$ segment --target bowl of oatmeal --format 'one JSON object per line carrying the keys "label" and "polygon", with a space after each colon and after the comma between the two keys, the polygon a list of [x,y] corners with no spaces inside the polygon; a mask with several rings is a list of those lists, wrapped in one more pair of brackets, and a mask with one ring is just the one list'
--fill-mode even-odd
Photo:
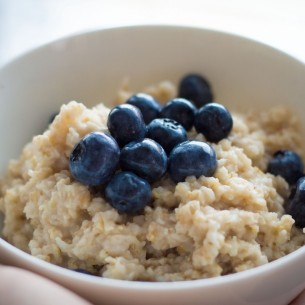
{"label": "bowl of oatmeal", "polygon": [[[166,26],[137,26],[96,31],[62,39],[25,54],[0,69],[0,99],[3,104],[0,123],[2,139],[0,199],[1,221],[0,258],[2,262],[31,270],[52,279],[74,291],[96,304],[125,304],[127,298],[134,304],[186,304],[287,304],[305,287],[304,242],[302,207],[295,207],[301,200],[304,187],[302,183],[304,151],[303,143],[305,108],[305,65],[279,51],[251,40],[229,34],[197,28]],[[203,144],[212,150],[217,162],[212,171],[197,173],[200,164],[195,166],[194,171],[178,179],[176,163],[172,161],[173,150],[164,152],[168,165],[158,178],[146,184],[150,190],[148,202],[139,201],[141,208],[128,212],[125,208],[120,210],[109,195],[109,179],[125,171],[117,156],[122,155],[126,144],[118,144],[115,151],[118,155],[104,155],[112,162],[100,162],[111,168],[111,177],[97,183],[91,181],[98,163],[96,158],[89,167],[94,169],[83,181],[74,170],[74,161],[87,149],[90,135],[117,139],[109,124],[114,107],[122,107],[134,94],[143,93],[157,100],[162,110],[172,100],[186,97],[181,92],[181,78],[191,74],[201,75],[208,83],[210,100],[194,106],[196,116],[207,104],[223,105],[230,113],[232,124],[224,136],[215,140],[193,125],[186,130],[184,140]],[[120,133],[127,129],[124,118],[118,128]],[[154,137],[145,133],[140,140]],[[221,124],[213,128],[219,130],[225,124]],[[121,191],[114,187],[116,196]],[[167,137],[163,147],[170,141]]]}

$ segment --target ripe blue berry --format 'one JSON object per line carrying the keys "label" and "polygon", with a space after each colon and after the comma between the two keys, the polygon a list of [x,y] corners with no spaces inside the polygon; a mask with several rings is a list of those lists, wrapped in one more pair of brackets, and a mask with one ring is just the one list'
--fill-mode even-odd
{"label": "ripe blue berry", "polygon": [[233,126],[233,120],[231,115],[227,108],[220,104],[216,103],[209,103],[199,109],[195,117],[194,125],[198,133],[202,133],[208,141],[213,142],[217,142],[227,137],[231,131]]}
{"label": "ripe blue berry", "polygon": [[130,104],[139,108],[143,116],[144,122],[148,125],[151,121],[159,116],[161,110],[161,106],[159,102],[153,97],[150,95],[143,93],[139,93],[130,97],[126,102],[126,103]]}
{"label": "ripe blue berry", "polygon": [[139,177],[133,173],[125,171],[119,173],[114,176],[106,187],[105,192],[105,196],[110,205],[118,211],[119,213],[134,214],[144,209],[145,206],[150,202],[151,198],[151,188],[149,183],[145,180]]}
{"label": "ripe blue berry", "polygon": [[181,79],[179,86],[179,92],[178,96],[192,101],[197,107],[198,108],[202,107],[204,105],[213,101],[213,94],[210,85],[206,79],[202,76],[198,74],[189,74],[187,75]]}
{"label": "ripe blue berry", "polygon": [[168,160],[169,164],[169,173],[173,181],[178,182],[184,181],[186,177],[191,176],[199,177],[203,175],[209,177],[213,175],[217,167],[217,163],[216,154],[213,148],[208,144],[203,142],[197,141],[185,141],[174,148],[171,153]]}
{"label": "ripe blue berry", "polygon": [[140,110],[136,107],[132,105],[127,104],[123,104],[115,107],[109,113],[107,125],[109,130],[111,134],[116,140],[121,147],[132,141],[140,140],[144,138],[146,134],[146,126],[142,115]]}
{"label": "ripe blue berry", "polygon": [[72,269],[73,271],[84,274],[91,275],[95,275],[91,273],[84,269],[78,268],[76,269]]}
{"label": "ripe blue berry", "polygon": [[268,162],[267,172],[268,172],[274,175],[279,175],[283,177],[289,184],[295,184],[299,178],[303,176],[304,167],[303,162],[301,158],[298,154],[293,151],[289,150],[280,150],[275,153],[272,159]]}
{"label": "ripe blue berry", "polygon": [[299,228],[304,228],[305,226],[305,177],[301,177],[297,182],[294,190],[293,191],[285,208],[286,213],[292,216],[295,221],[295,226]]}
{"label": "ripe blue berry", "polygon": [[55,112],[50,116],[49,120],[49,124],[53,123],[54,120],[59,113],[60,112]]}
{"label": "ripe blue berry", "polygon": [[168,155],[175,146],[180,143],[187,140],[187,135],[186,131],[182,125],[171,119],[163,118],[158,119],[154,119],[147,127],[147,137],[152,139],[159,143],[163,148]]}
{"label": "ripe blue berry", "polygon": [[193,126],[196,111],[196,107],[189,101],[183,98],[175,98],[165,104],[161,111],[160,117],[165,118],[173,119],[174,120],[181,124],[186,130],[190,130]]}
{"label": "ripe blue berry", "polygon": [[137,142],[132,142],[128,144],[122,149],[120,159],[120,163],[122,170],[130,171],[147,180],[150,182],[153,182],[161,178],[165,173],[167,169],[167,156],[164,150],[160,144],[151,139],[145,138],[144,140]]}
{"label": "ripe blue berry", "polygon": [[78,181],[86,185],[95,186],[100,185],[108,181],[114,173],[119,163],[120,150],[115,140],[110,136],[106,134],[98,132],[92,132],[84,137],[75,147],[70,156],[70,171],[73,177]]}

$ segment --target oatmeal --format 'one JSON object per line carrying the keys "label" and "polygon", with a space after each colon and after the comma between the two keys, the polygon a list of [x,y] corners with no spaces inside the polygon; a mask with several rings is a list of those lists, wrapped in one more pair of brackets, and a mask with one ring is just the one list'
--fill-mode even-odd
{"label": "oatmeal", "polygon": [[[3,235],[10,243],[34,256],[57,265],[72,269],[82,269],[99,276],[128,280],[161,281],[191,280],[219,276],[246,270],[275,260],[301,247],[304,243],[304,233],[295,227],[293,218],[285,213],[283,206],[290,194],[289,186],[283,178],[266,172],[267,165],[274,152],[283,149],[290,149],[302,154],[299,124],[296,118],[285,108],[280,107],[260,113],[233,113],[233,128],[228,137],[211,144],[217,156],[217,168],[212,177],[187,177],[184,182],[174,183],[168,174],[152,184],[152,200],[141,213],[133,215],[121,214],[107,203],[101,190],[89,187],[75,180],[69,171],[69,157],[76,144],[86,135],[94,131],[107,132],[107,120],[110,109],[101,104],[89,109],[82,104],[73,101],[61,107],[60,112],[44,133],[35,137],[23,150],[19,159],[11,161],[7,171],[1,182],[0,207],[5,217]],[[166,82],[148,88],[147,92],[163,102],[174,97],[177,93],[174,85]],[[119,92],[115,104],[122,103],[132,94],[126,86]],[[188,139],[205,141],[204,136],[193,129],[188,132]]]}

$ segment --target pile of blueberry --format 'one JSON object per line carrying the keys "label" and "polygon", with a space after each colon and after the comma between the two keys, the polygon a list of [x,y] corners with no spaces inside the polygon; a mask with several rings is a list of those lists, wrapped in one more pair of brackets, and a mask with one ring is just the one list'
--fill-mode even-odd
{"label": "pile of blueberry", "polygon": [[217,142],[228,136],[232,128],[233,123],[231,115],[227,109],[222,105],[212,102],[213,96],[210,84],[199,74],[189,74],[182,79],[179,86],[179,97],[171,100],[162,107],[158,101],[148,94],[138,93],[129,98],[126,103],[115,107],[110,111],[107,124],[110,134],[98,132],[93,132],[85,136],[75,147],[70,156],[70,170],[72,175],[77,181],[90,186],[104,186],[105,198],[120,213],[133,214],[142,210],[151,201],[151,183],[158,181],[167,171],[174,182],[184,181],[187,176],[212,176],[217,168],[217,161],[214,149],[208,143],[187,139],[187,132],[194,127],[198,133],[202,133],[209,142]]}
{"label": "pile of blueberry", "polygon": [[279,175],[285,179],[290,186],[291,192],[289,199],[285,205],[285,209],[286,213],[291,215],[295,221],[296,227],[303,228],[305,227],[305,183],[304,166],[303,162],[301,158],[296,152],[289,150],[280,150],[275,153],[269,163],[266,171],[274,175]]}
{"label": "pile of blueberry", "polygon": [[[209,82],[199,74],[189,74],[182,79],[179,86],[179,97],[168,102],[162,107],[158,101],[149,95],[141,93],[136,94],[129,98],[125,104],[114,107],[110,112],[107,123],[110,134],[98,132],[93,132],[85,136],[76,146],[70,155],[70,170],[73,177],[81,183],[91,186],[104,186],[106,200],[120,213],[133,214],[142,210],[151,201],[151,188],[150,184],[159,180],[167,171],[174,182],[184,181],[187,176],[212,176],[217,168],[216,153],[208,143],[187,140],[187,132],[194,127],[198,133],[202,133],[209,142],[215,143],[228,136],[232,128],[233,122],[230,112],[222,105],[213,102],[213,95]],[[282,150],[275,153],[268,165],[267,172],[282,176],[291,186],[291,195],[285,206],[286,213],[290,214],[294,218],[296,226],[301,228],[305,227],[305,179],[303,162],[298,154],[290,150]]]}

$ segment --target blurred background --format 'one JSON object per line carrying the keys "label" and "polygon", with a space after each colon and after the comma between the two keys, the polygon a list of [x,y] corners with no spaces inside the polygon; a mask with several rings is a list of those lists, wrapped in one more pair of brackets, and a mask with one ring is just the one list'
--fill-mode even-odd
{"label": "blurred background", "polygon": [[296,57],[305,62],[305,0],[182,0],[67,0],[0,0],[0,66],[28,50],[58,38],[75,33],[94,29],[126,25],[143,24],[176,24],[198,26],[234,33],[255,39],[273,46]]}

